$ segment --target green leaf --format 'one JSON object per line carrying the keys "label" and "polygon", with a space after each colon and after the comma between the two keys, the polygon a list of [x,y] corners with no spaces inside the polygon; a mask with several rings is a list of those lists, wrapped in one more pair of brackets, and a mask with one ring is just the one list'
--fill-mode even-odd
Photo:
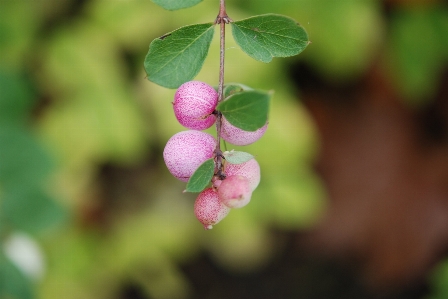
{"label": "green leaf", "polygon": [[187,184],[186,189],[187,192],[200,192],[206,188],[206,187],[210,182],[214,174],[214,170],[215,166],[214,159],[208,159],[202,164],[197,169],[190,178]]}
{"label": "green leaf", "polygon": [[255,131],[265,125],[268,118],[269,106],[271,94],[269,93],[253,90],[251,91],[245,91],[237,93],[231,96],[226,100],[220,103],[217,108],[231,124],[246,131]]}
{"label": "green leaf", "polygon": [[201,2],[203,0],[153,0],[151,1],[167,10],[176,10],[191,7]]}
{"label": "green leaf", "polygon": [[254,59],[267,63],[271,61],[273,57],[287,57],[299,54],[306,48],[309,43],[308,35],[303,27],[298,24],[295,20],[285,16],[273,14],[265,14],[230,23],[232,26],[232,33],[236,42],[241,48],[245,52]]}
{"label": "green leaf", "polygon": [[225,99],[234,94],[240,92],[249,90],[253,90],[253,89],[245,85],[238,83],[229,83],[231,84],[226,84],[224,87],[223,93],[224,95],[224,99]]}
{"label": "green leaf", "polygon": [[32,283],[27,278],[7,257],[0,253],[0,298],[28,299],[35,298],[32,288]]}
{"label": "green leaf", "polygon": [[228,163],[235,164],[241,164],[246,162],[254,158],[254,156],[246,152],[237,151],[231,150],[233,151],[227,151],[223,153],[225,159]]}
{"label": "green leaf", "polygon": [[7,73],[0,70],[0,123],[3,124],[7,122],[10,123],[14,122],[17,123],[25,123],[34,103],[31,88],[29,82],[24,78],[16,74]]}
{"label": "green leaf", "polygon": [[50,155],[44,150],[34,137],[26,129],[19,126],[7,126],[0,125],[0,182],[3,187],[8,188],[15,186],[22,188],[32,185],[40,184],[43,180],[50,172],[52,168],[52,163]]}
{"label": "green leaf", "polygon": [[61,205],[56,202],[40,189],[36,187],[32,187],[30,188],[15,189],[9,190],[7,189],[2,191],[2,199],[0,207],[1,217],[14,227],[29,233],[35,234],[56,224],[59,224],[68,218],[68,212]]}
{"label": "green leaf", "polygon": [[[420,10],[404,10],[396,13],[390,24],[391,32],[388,52],[393,77],[398,86],[405,96],[405,100],[410,104],[414,106],[429,104],[430,99],[434,97],[439,85],[439,79],[442,67],[445,63],[447,58],[448,48],[443,45],[444,39],[448,44],[448,16],[445,14],[440,14],[440,9],[424,9]],[[420,43],[416,47],[415,36],[425,36],[425,43]],[[445,18],[446,27],[440,26]]]}
{"label": "green leaf", "polygon": [[174,31],[152,41],[145,59],[144,66],[149,80],[155,83],[168,88],[177,88],[182,84],[193,79],[198,74],[202,67],[209,50],[210,45],[214,34],[214,23],[208,23],[206,24],[198,24],[182,27]]}

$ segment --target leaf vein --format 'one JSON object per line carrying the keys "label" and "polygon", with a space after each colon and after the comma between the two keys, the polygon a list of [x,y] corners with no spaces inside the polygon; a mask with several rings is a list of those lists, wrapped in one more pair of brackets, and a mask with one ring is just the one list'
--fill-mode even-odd
{"label": "leaf vein", "polygon": [[[177,51],[178,54],[174,56],[164,64],[157,70],[153,73],[152,74],[152,75],[156,75],[157,74],[170,63],[180,55],[183,55],[185,51],[187,51],[194,43],[196,41],[205,35],[213,26],[211,26],[200,35],[196,38],[192,40],[192,42],[185,47],[183,51]],[[187,40],[189,39],[187,38],[182,38]],[[175,53],[177,53],[176,52],[172,52]]]}

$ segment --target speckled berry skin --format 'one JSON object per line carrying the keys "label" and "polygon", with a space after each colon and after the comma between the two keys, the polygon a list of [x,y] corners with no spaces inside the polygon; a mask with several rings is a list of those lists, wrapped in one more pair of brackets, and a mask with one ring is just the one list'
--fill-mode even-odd
{"label": "speckled berry skin", "polygon": [[221,202],[226,206],[230,208],[240,208],[246,206],[250,202],[252,191],[249,180],[245,177],[240,175],[229,176],[223,180],[218,189],[218,195]]}
{"label": "speckled berry skin", "polygon": [[194,210],[196,218],[200,221],[206,230],[210,229],[224,218],[225,218],[230,211],[230,208],[224,205],[219,199],[218,194],[216,190],[212,188],[207,188],[200,193],[197,198],[194,205]]}
{"label": "speckled berry skin", "polygon": [[[224,171],[227,177],[238,175],[245,177],[249,180],[249,184],[252,190],[252,191],[256,189],[260,181],[260,167],[258,163],[255,159],[253,159],[241,164],[234,164],[226,163]],[[213,183],[213,187],[220,187],[223,181],[217,180]]]}
{"label": "speckled berry skin", "polygon": [[232,144],[240,146],[248,145],[253,143],[258,140],[263,136],[267,129],[268,124],[267,123],[262,127],[255,131],[245,131],[232,125],[222,116],[221,133],[221,137],[226,141]]}
{"label": "speckled berry skin", "polygon": [[193,130],[183,131],[175,134],[169,139],[164,149],[163,156],[167,167],[171,174],[178,179],[184,182],[187,182],[191,176],[202,163],[213,157],[217,142],[213,136],[204,132]]}
{"label": "speckled berry skin", "polygon": [[216,115],[212,114],[215,110],[218,100],[218,95],[213,87],[203,82],[197,81],[190,81],[181,85],[176,92],[174,98],[173,107],[175,115],[180,124],[187,128],[197,130],[204,130],[212,126],[216,120]]}

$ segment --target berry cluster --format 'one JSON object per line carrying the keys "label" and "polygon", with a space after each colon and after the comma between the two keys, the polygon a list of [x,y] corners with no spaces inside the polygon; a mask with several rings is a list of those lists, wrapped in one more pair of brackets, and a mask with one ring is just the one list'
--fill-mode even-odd
{"label": "berry cluster", "polygon": [[[233,125],[222,116],[216,109],[218,105],[218,94],[212,86],[200,81],[190,81],[181,85],[176,92],[173,104],[174,113],[179,123],[190,130],[177,133],[168,140],[163,153],[164,160],[168,169],[173,176],[184,182],[188,182],[193,175],[204,162],[210,159],[214,161],[214,172],[210,182],[211,186],[201,191],[196,200],[194,207],[196,217],[202,223],[206,229],[210,229],[227,215],[231,208],[240,208],[248,204],[253,192],[260,182],[260,168],[258,162],[252,157],[236,161],[231,161],[225,157],[233,152],[222,152],[219,145],[219,138],[235,145],[248,145],[258,140],[266,132],[267,124],[255,131],[245,131]],[[220,131],[217,138],[207,133],[200,131],[211,127],[216,121],[220,121]]]}

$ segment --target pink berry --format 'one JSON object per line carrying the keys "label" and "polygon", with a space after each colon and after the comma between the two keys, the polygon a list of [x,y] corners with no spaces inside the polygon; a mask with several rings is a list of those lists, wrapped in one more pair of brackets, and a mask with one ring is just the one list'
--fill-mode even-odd
{"label": "pink berry", "polygon": [[245,177],[240,175],[232,175],[223,180],[218,189],[218,195],[221,202],[226,206],[230,208],[239,208],[243,207],[249,203],[252,195],[252,191],[249,180]]}
{"label": "pink berry", "polygon": [[163,154],[166,166],[172,175],[182,181],[187,182],[191,176],[202,163],[213,157],[217,142],[213,136],[204,132],[192,130],[187,131],[183,131],[175,134],[169,139],[165,147]]}
{"label": "pink berry", "polygon": [[218,95],[213,87],[203,82],[197,81],[191,81],[183,84],[179,87],[175,94],[173,105],[175,115],[180,124],[189,129],[204,130],[212,126],[216,120],[216,115],[212,114],[214,112],[217,105]]}
{"label": "pink berry", "polygon": [[232,144],[241,146],[248,145],[255,142],[263,136],[266,130],[268,125],[267,123],[262,127],[255,131],[245,131],[241,129],[230,124],[225,117],[222,117],[221,133],[221,137],[226,141]]}
{"label": "pink berry", "polygon": [[[234,164],[226,163],[224,171],[227,177],[238,175],[245,177],[249,180],[249,184],[252,190],[255,190],[258,185],[260,181],[260,167],[258,163],[254,158],[244,163],[238,164]],[[217,179],[213,184],[214,188],[218,188],[223,181]]]}
{"label": "pink berry", "polygon": [[194,210],[196,217],[203,225],[205,229],[212,229],[212,226],[216,224],[226,217],[229,212],[230,212],[230,208],[224,205],[219,199],[218,194],[216,190],[212,188],[207,188],[200,193],[197,198],[194,205]]}

